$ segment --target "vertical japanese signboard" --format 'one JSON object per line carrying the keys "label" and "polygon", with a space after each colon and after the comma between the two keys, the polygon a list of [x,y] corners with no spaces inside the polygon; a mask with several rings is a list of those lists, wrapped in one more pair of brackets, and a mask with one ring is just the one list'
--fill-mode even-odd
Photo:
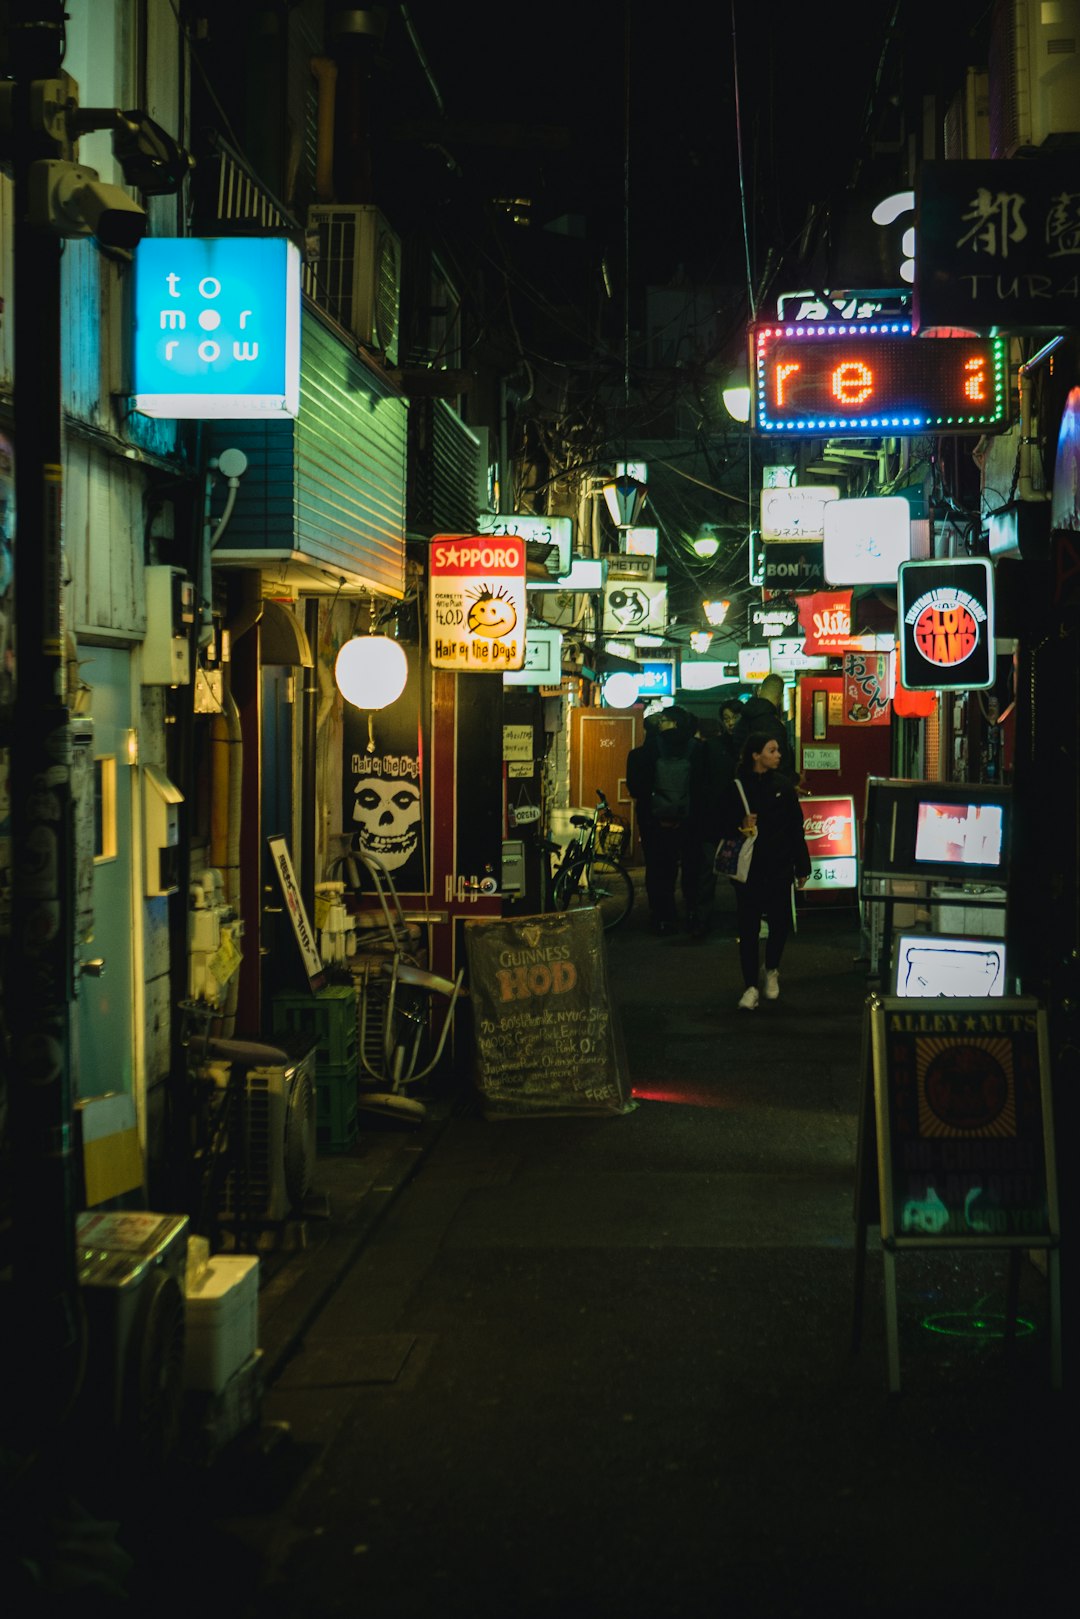
{"label": "vertical japanese signboard", "polygon": [[844,718],[846,724],[886,724],[890,718],[891,665],[892,653],[860,652],[846,652],[843,657],[844,701]]}
{"label": "vertical japanese signboard", "polygon": [[472,672],[500,673],[522,668],[525,656],[526,630],[525,574],[527,549],[521,536],[439,535],[431,540],[429,632],[430,661],[433,667]]}

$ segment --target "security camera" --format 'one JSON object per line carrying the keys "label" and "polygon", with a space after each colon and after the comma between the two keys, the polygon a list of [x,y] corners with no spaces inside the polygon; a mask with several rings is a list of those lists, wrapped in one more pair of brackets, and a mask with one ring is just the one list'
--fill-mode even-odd
{"label": "security camera", "polygon": [[105,246],[131,251],[147,232],[148,220],[145,211],[120,187],[101,181],[97,171],[64,160],[41,160],[31,165],[29,175],[29,222],[65,237],[95,236]]}

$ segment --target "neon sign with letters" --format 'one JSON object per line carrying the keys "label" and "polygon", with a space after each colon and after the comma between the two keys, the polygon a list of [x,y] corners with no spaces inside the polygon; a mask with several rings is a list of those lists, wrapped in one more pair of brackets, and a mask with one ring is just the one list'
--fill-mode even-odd
{"label": "neon sign with letters", "polygon": [[984,433],[1007,426],[1006,349],[1004,339],[981,337],[914,338],[908,321],[767,324],[752,328],[756,430],[786,435],[872,436],[880,433],[895,436],[935,431]]}

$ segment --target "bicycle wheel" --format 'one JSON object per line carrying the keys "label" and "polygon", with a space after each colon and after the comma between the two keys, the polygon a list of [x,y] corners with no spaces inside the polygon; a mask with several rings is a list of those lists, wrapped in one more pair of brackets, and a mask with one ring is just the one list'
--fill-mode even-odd
{"label": "bicycle wheel", "polygon": [[565,864],[556,871],[552,886],[552,898],[554,907],[563,912],[572,904],[590,904],[584,885],[585,874],[583,866],[578,862],[574,862],[569,865]]}
{"label": "bicycle wheel", "polygon": [[619,865],[602,857],[596,857],[588,867],[578,888],[570,897],[570,903],[582,906],[595,905],[600,912],[604,929],[609,930],[619,925],[631,911],[634,899],[633,881],[629,873]]}

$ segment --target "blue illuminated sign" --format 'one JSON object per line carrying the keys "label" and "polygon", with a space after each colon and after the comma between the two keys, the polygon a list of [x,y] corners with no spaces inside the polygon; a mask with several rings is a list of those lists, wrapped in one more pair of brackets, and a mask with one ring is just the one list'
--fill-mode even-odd
{"label": "blue illuminated sign", "polygon": [[883,320],[879,322],[772,324],[753,328],[755,424],[758,432],[790,436],[900,436],[933,431],[987,433],[1009,425],[1005,341],[999,338],[975,337],[914,338],[909,322]]}
{"label": "blue illuminated sign", "polygon": [[189,418],[296,417],[299,407],[300,311],[300,255],[293,243],[280,238],[145,238],[135,252],[134,406],[137,411],[153,417]]}
{"label": "blue illuminated sign", "polygon": [[673,696],[675,687],[674,677],[675,673],[674,663],[670,661],[657,661],[655,662],[642,662],[637,673],[639,691],[643,697]]}

